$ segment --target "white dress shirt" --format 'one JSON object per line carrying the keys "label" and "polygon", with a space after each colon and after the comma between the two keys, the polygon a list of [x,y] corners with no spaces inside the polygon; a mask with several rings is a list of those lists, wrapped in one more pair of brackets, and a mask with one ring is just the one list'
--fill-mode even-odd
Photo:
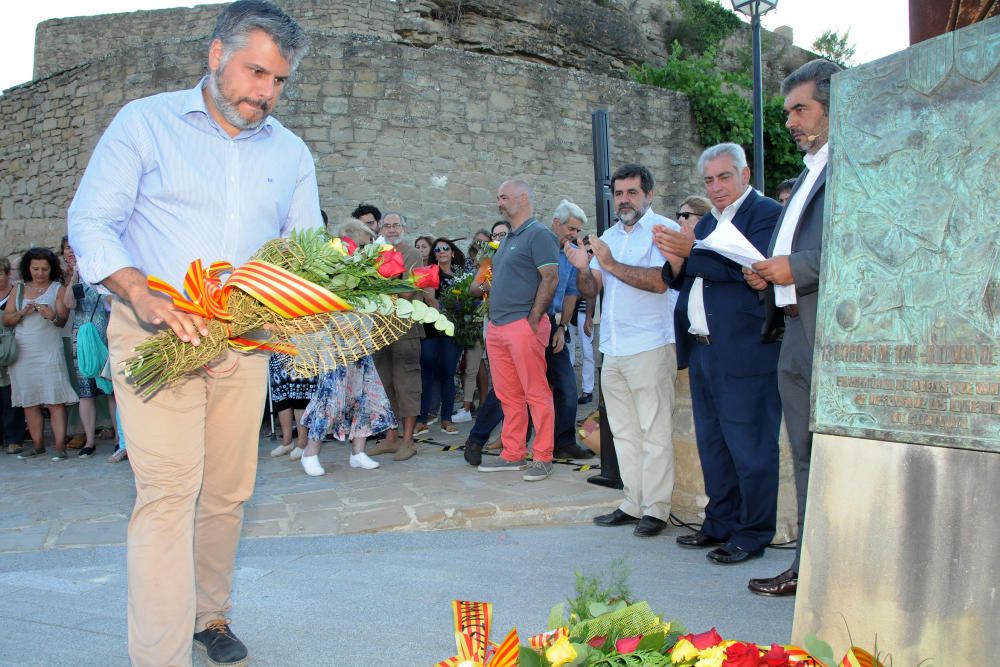
{"label": "white dress shirt", "polygon": [[[696,335],[710,335],[704,304],[703,291],[703,280],[700,276],[694,279],[689,295],[688,308],[689,332]],[[740,207],[751,191],[752,187],[748,186],[743,194],[735,201],[720,212],[714,205],[711,212],[719,224],[732,221]]]}
{"label": "white dress shirt", "polygon": [[[630,286],[601,268],[595,257],[590,264],[592,269],[601,271],[605,294],[601,320],[599,349],[603,354],[615,356],[633,355],[675,342],[673,323],[673,313],[678,294],[674,289],[662,293],[650,292]],[[662,267],[666,260],[653,243],[652,228],[654,224],[661,224],[675,230],[681,229],[677,222],[648,210],[629,232],[620,221],[606,231],[600,238],[608,244],[614,259],[620,263],[641,268]]]}
{"label": "white dress shirt", "polygon": [[[792,244],[798,224],[808,196],[827,163],[828,157],[828,142],[814,154],[805,154],[804,159],[808,172],[803,182],[789,201],[776,239],[772,256],[790,255]],[[780,307],[798,303],[794,284],[774,286],[775,300],[776,305]]]}

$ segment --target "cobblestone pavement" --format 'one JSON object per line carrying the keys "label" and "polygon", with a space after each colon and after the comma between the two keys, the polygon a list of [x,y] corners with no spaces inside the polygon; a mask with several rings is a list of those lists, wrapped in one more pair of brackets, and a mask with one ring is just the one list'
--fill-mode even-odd
{"label": "cobblestone pavement", "polygon": [[[517,473],[479,473],[464,461],[461,449],[471,425],[459,424],[459,435],[447,435],[436,424],[418,441],[419,454],[405,462],[395,462],[390,454],[377,457],[382,467],[372,471],[349,468],[347,445],[335,442],[325,443],[320,459],[328,473],[322,477],[307,477],[298,462],[285,457],[273,460],[268,453],[277,444],[266,436],[260,442],[256,491],[246,508],[244,537],[316,536],[394,531],[509,528],[517,526],[554,525],[588,521],[593,515],[616,505],[621,493],[587,483],[587,462],[596,465],[598,458],[557,465],[553,476],[541,482],[525,483]],[[102,441],[94,458],[78,459],[72,451],[68,460],[56,462],[45,456],[22,461],[11,455],[0,455],[0,553],[124,544],[127,524],[135,496],[129,463],[106,463],[113,445]]]}

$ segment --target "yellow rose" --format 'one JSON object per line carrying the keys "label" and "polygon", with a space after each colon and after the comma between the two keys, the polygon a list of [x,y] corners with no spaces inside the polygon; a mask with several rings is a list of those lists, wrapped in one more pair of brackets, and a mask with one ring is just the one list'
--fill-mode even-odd
{"label": "yellow rose", "polygon": [[715,646],[705,649],[699,652],[699,660],[695,663],[695,667],[720,667],[726,658],[726,647],[721,643]]}
{"label": "yellow rose", "polygon": [[386,244],[384,243],[379,245],[379,253],[387,251],[393,250],[396,248],[391,244]]}
{"label": "yellow rose", "polygon": [[330,239],[329,244],[337,251],[341,254],[345,256],[348,254],[347,250],[342,241],[339,237],[334,237]]}
{"label": "yellow rose", "polygon": [[682,638],[676,642],[671,652],[671,663],[678,664],[689,661],[698,657],[699,653],[692,643],[687,639]]}
{"label": "yellow rose", "polygon": [[492,241],[487,245],[493,249],[495,250],[499,248],[499,242],[493,241]]}
{"label": "yellow rose", "polygon": [[578,654],[569,641],[568,637],[563,636],[545,651],[545,657],[550,662],[552,667],[560,667],[576,659]]}

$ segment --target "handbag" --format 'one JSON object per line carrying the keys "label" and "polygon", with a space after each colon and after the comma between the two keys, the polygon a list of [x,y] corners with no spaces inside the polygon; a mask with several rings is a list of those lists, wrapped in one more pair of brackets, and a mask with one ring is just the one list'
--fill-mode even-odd
{"label": "handbag", "polygon": [[102,299],[99,297],[92,310],[89,320],[78,327],[77,336],[77,362],[81,375],[88,378],[99,378],[108,358],[108,348],[102,339],[99,331],[92,321],[97,309],[101,304]]}
{"label": "handbag", "polygon": [[[15,335],[14,327],[6,328],[0,321],[0,368],[6,368],[12,365],[17,359],[18,351]],[[15,303],[17,308],[20,309],[22,297],[22,285],[20,282],[15,289],[17,290]]]}

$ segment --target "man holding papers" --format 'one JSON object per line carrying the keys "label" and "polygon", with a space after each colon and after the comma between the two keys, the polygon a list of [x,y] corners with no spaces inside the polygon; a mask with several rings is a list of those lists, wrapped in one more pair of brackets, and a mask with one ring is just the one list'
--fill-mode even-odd
{"label": "man holding papers", "polygon": [[664,281],[681,292],[674,315],[679,365],[688,362],[697,443],[709,502],[701,531],[676,538],[679,545],[690,548],[713,548],[706,556],[716,564],[735,564],[761,555],[775,534],[778,485],[778,439],[781,415],[776,373],[779,344],[762,342],[761,332],[765,319],[763,300],[744,280],[741,266],[762,260],[782,209],[780,204],[755,192],[749,185],[750,173],[742,147],[726,142],[705,150],[698,162],[713,208],[691,232],[654,227],[654,242],[667,260],[663,268]]}

